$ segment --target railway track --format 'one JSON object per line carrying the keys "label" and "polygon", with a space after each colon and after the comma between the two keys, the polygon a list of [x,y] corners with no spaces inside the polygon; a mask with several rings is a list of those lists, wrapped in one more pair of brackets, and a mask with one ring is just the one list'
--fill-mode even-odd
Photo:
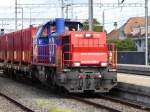
{"label": "railway track", "polygon": [[[107,106],[95,103],[91,101],[86,100],[82,98],[72,95],[68,94],[61,94],[59,91],[59,94],[56,90],[56,94],[54,91],[55,94],[63,97],[75,100],[83,103],[87,105],[90,105],[97,108],[101,110],[102,109],[103,109],[110,112],[122,112],[116,109],[110,108],[112,107],[107,107]],[[25,111],[30,112],[34,112],[34,111],[23,105],[13,99],[8,96],[1,93],[0,92],[0,96],[3,96],[4,97],[16,105],[21,108]],[[47,90],[47,88],[42,88],[43,90]],[[42,84],[41,86],[43,87]],[[1,77],[3,77],[2,75]]]}
{"label": "railway track", "polygon": [[149,72],[150,74],[150,66],[138,65],[123,64],[118,64],[117,67],[118,74],[119,73],[126,73],[139,75],[150,76]]}
{"label": "railway track", "polygon": [[90,105],[91,105],[97,108],[102,109],[109,110],[107,111],[114,112],[122,112],[122,111],[112,108],[108,106],[103,105],[98,103],[93,102],[80,97],[74,96],[69,96],[69,98],[71,98],[84,103]]}
{"label": "railway track", "polygon": [[[108,100],[115,103],[119,103],[123,105],[125,105],[129,107],[131,107],[142,110],[149,111],[150,111],[150,107],[146,107],[146,106],[134,103],[127,101],[126,101],[122,99],[115,98],[107,95],[101,95],[103,94],[99,95],[100,94],[96,95],[89,96],[79,95],[69,95],[71,94],[67,95],[68,96],[64,95],[64,97],[65,97],[79,101],[85,103],[85,104],[93,106],[97,108],[106,110],[112,112],[122,112],[122,110],[116,109],[112,107],[111,108],[108,104],[108,106],[98,103],[96,103],[93,99],[92,101],[88,99],[90,98],[91,99],[91,98]],[[0,93],[0,96],[2,96],[6,98],[12,102],[16,105],[20,107],[24,110],[28,112],[34,112],[34,111],[23,105],[14,100],[7,96]]]}
{"label": "railway track", "polygon": [[[146,105],[141,105],[137,103],[135,103],[122,99],[118,98],[103,94],[97,94],[99,95],[86,96],[82,95],[76,96],[77,95],[73,96],[75,95],[71,96],[67,96],[73,99],[77,100],[86,104],[94,106],[97,108],[103,109],[107,110],[111,112],[122,112],[122,110],[116,109],[114,108],[116,107],[112,107],[108,105],[107,106],[103,104],[99,103],[96,103],[96,101],[94,101],[94,99],[101,99],[109,101],[113,103],[121,103],[119,104],[123,105],[137,109],[141,110],[142,111],[148,111],[148,112],[150,111],[150,107],[144,106]],[[92,100],[88,100],[90,99],[93,98],[93,100]]]}
{"label": "railway track", "polygon": [[135,103],[122,99],[109,96],[105,95],[99,95],[102,99],[107,100],[109,100],[117,103],[121,103],[121,104],[129,106],[134,108],[143,110],[148,111],[150,111],[150,107],[144,105],[138,104],[140,103]]}
{"label": "railway track", "polygon": [[5,98],[9,101],[11,102],[18,107],[20,107],[23,111],[28,112],[35,112],[33,110],[20,103],[14,99],[13,99],[6,95],[2,93],[0,93],[0,96]]}
{"label": "railway track", "polygon": [[[120,99],[124,99],[122,98],[129,100],[131,101],[129,102],[134,102],[133,104],[133,106],[137,107],[138,108],[145,108],[145,110],[149,110],[150,112],[150,101],[149,103],[150,97],[149,92],[150,91],[146,90],[150,88],[146,87],[143,89],[143,86],[141,90],[141,87],[137,87],[132,85],[129,85],[127,88],[125,84],[123,87],[123,84],[113,89],[110,94],[111,94],[116,97],[118,97],[119,94]],[[134,103],[137,102],[139,103]],[[132,96],[132,100],[131,98]],[[129,88],[131,89],[128,89]]]}

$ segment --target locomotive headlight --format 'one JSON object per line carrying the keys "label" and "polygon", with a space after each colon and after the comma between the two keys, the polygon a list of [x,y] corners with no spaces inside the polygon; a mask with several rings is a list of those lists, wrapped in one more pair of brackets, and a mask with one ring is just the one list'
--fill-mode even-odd
{"label": "locomotive headlight", "polygon": [[98,75],[98,78],[102,78],[102,76],[100,75]]}
{"label": "locomotive headlight", "polygon": [[107,63],[106,62],[102,62],[100,65],[103,67],[106,67],[107,65]]}
{"label": "locomotive headlight", "polygon": [[80,66],[80,63],[78,62],[74,62],[73,66],[74,65],[76,67]]}
{"label": "locomotive headlight", "polygon": [[87,38],[91,38],[92,36],[92,34],[90,33],[85,33],[85,37]]}

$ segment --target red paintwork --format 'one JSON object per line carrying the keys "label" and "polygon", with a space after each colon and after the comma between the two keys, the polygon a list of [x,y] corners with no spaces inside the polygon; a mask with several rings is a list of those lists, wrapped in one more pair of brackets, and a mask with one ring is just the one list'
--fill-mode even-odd
{"label": "red paintwork", "polygon": [[26,29],[25,29],[15,32],[14,33],[14,61],[18,62],[31,63],[32,59],[32,39],[33,39],[35,35],[36,29],[35,27],[31,27]]}
{"label": "red paintwork", "polygon": [[22,30],[22,62],[29,63],[31,63],[32,59],[32,42],[34,35],[35,37],[36,28],[34,27],[30,27],[32,28],[29,28]]}
{"label": "red paintwork", "polygon": [[8,33],[10,34],[6,34],[7,38],[7,60],[9,61],[13,61],[14,57],[14,51],[13,53],[14,47],[14,33]]}
{"label": "red paintwork", "polygon": [[[72,64],[75,62],[80,62],[81,65],[100,65],[101,62],[107,62],[108,60],[108,50],[106,42],[106,33],[102,32],[70,32],[70,44],[69,42],[70,46],[70,50],[71,58],[70,60]],[[85,33],[91,33],[92,35],[93,36],[89,38],[85,38]]]}
{"label": "red paintwork", "polygon": [[0,36],[0,42],[1,40],[0,44],[0,48],[1,52],[0,55],[0,59],[4,61],[5,60],[7,59],[7,40],[6,35],[2,35],[4,36]]}
{"label": "red paintwork", "polygon": [[23,45],[22,38],[22,30],[21,30],[14,32],[14,61],[17,62],[21,62],[22,58],[22,43]]}
{"label": "red paintwork", "polygon": [[2,36],[0,36],[0,60],[4,60],[18,62],[31,63],[32,61],[32,39],[35,35],[36,29],[35,27],[31,27],[26,29],[25,29],[10,33],[6,34]]}
{"label": "red paintwork", "polygon": [[[69,62],[72,66],[74,62],[78,62],[82,65],[96,65],[100,66],[100,63],[103,62],[108,62],[108,50],[106,42],[106,33],[102,32],[81,32],[74,31],[67,33],[69,40],[69,46],[67,47],[70,47],[68,53],[70,54],[69,56],[69,60],[64,60],[63,62],[65,52],[62,52],[62,48],[64,47],[57,47],[59,46],[55,47],[60,49],[61,50],[57,50],[59,52],[56,52],[56,49],[52,53],[52,50],[46,50],[48,49],[46,48],[51,49],[53,48],[49,45],[48,47],[42,47],[42,49],[37,49],[39,50],[35,52],[40,52],[38,51],[48,54],[47,57],[39,56],[35,58],[39,60],[37,62],[32,56],[33,49],[32,44],[33,37],[35,36],[36,28],[32,27],[29,28],[17,31],[13,33],[6,34],[0,38],[1,42],[0,47],[0,59],[5,60],[17,62],[30,63],[34,62],[34,60],[38,63],[46,63],[50,65],[53,64],[63,65],[64,61],[69,61]],[[93,37],[87,38],[85,36],[86,33],[91,33]],[[52,57],[54,53],[56,53],[56,57]],[[66,34],[64,36],[66,39]],[[63,34],[62,37],[63,39]],[[8,48],[8,52],[7,50]],[[50,59],[49,57],[50,55]]]}

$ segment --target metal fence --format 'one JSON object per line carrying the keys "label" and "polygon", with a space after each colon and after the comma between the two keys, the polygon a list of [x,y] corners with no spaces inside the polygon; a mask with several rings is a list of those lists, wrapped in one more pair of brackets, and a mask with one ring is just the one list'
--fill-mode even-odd
{"label": "metal fence", "polygon": [[135,64],[144,65],[145,63],[145,52],[141,52],[131,51],[119,51],[117,54],[118,60],[117,58],[117,63],[120,64]]}

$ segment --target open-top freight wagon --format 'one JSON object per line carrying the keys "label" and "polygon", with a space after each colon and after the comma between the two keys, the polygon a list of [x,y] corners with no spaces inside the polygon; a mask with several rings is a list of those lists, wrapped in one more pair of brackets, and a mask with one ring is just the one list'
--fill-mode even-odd
{"label": "open-top freight wagon", "polygon": [[31,26],[30,28],[25,29],[10,33],[0,36],[0,57],[1,65],[4,69],[4,73],[12,77],[18,76],[23,77],[31,78],[33,80],[37,80],[51,87],[58,87],[63,88],[69,92],[78,93],[82,93],[86,91],[101,92],[107,92],[117,84],[116,61],[116,54],[114,45],[107,45],[106,40],[106,32],[98,32],[84,31],[83,26],[80,22],[72,21],[66,21],[62,18],[57,18],[56,20],[48,22],[42,25],[37,28]]}

